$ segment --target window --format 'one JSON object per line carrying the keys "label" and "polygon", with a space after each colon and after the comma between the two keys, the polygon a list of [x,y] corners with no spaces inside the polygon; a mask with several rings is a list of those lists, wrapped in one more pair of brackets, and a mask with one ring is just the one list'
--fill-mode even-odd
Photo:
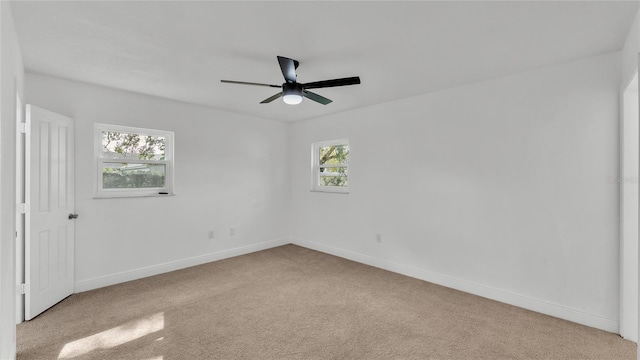
{"label": "window", "polygon": [[95,129],[96,156],[97,162],[97,197],[115,197],[169,195],[173,193],[172,185],[173,179],[173,132],[102,124],[96,124]]}
{"label": "window", "polygon": [[312,147],[312,182],[312,191],[335,192],[348,193],[348,177],[349,155],[349,148],[348,139],[337,140],[315,143]]}

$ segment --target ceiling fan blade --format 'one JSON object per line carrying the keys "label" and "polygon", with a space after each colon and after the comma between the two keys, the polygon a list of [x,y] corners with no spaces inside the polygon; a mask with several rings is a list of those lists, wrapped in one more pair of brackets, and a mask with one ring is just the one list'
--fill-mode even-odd
{"label": "ceiling fan blade", "polygon": [[269,103],[281,97],[282,96],[282,92],[280,92],[260,102],[262,104]]}
{"label": "ceiling fan blade", "polygon": [[302,92],[303,96],[307,97],[308,98],[321,104],[326,105],[332,102],[333,101],[329,99],[315,93],[309,91],[303,90]]}
{"label": "ceiling fan blade", "polygon": [[221,80],[222,83],[230,83],[235,84],[250,85],[263,86],[270,87],[281,88],[281,85],[275,85],[259,83],[250,82],[238,81],[225,80]]}
{"label": "ceiling fan blade", "polygon": [[334,87],[352,85],[360,84],[361,82],[359,77],[351,77],[347,78],[343,78],[313,82],[305,84],[301,84],[304,89],[325,88],[330,87]]}
{"label": "ceiling fan blade", "polygon": [[285,79],[288,83],[297,83],[297,78],[295,71],[299,64],[299,62],[295,60],[281,56],[277,56],[280,67],[282,72]]}

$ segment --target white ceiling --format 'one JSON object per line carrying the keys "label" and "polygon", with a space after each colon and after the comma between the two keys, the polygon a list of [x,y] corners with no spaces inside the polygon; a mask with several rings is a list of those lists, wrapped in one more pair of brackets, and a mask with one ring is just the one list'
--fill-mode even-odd
{"label": "white ceiling", "polygon": [[[314,1],[310,2],[192,2],[170,1],[110,2],[93,1],[45,2],[25,1],[11,4],[27,71],[46,74],[273,119],[288,121],[305,119],[407,97],[621,49],[638,7],[638,2],[481,2],[367,2]],[[325,106],[306,100],[298,106],[288,106],[279,101],[268,104],[258,104],[262,100],[276,93],[278,89],[219,83],[223,79],[280,84],[283,80],[276,58],[277,54],[299,60],[298,81],[305,82],[360,75],[362,85],[313,90],[335,101]]]}

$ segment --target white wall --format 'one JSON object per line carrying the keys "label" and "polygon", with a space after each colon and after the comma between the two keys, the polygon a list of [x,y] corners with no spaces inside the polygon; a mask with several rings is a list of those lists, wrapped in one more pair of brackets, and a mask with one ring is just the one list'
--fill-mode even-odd
{"label": "white wall", "polygon": [[[26,102],[74,118],[76,123],[76,210],[79,215],[76,225],[76,292],[286,243],[288,218],[287,132],[285,123],[219,111],[209,108],[44,76],[27,74]],[[175,131],[175,197],[102,199],[94,199],[94,122]],[[215,230],[215,240],[208,239],[208,230]],[[236,226],[236,236],[229,236],[229,229]]]}
{"label": "white wall", "polygon": [[622,54],[622,87],[625,89],[637,71],[638,67],[638,53],[640,53],[640,11],[638,11],[623,45]]}
{"label": "white wall", "polygon": [[0,1],[0,46],[2,50],[0,54],[0,190],[0,353],[0,359],[15,359],[16,332],[15,327],[16,289],[15,254],[15,174],[14,169],[15,163],[16,93],[22,95],[24,70],[10,7],[8,2]]}
{"label": "white wall", "polygon": [[[618,216],[618,96],[621,56],[618,52],[595,57],[293,124],[291,129],[292,175],[292,238],[299,244],[613,332],[618,332],[619,269]],[[350,195],[310,192],[310,144],[314,142],[349,137],[351,148]],[[383,242],[374,241],[378,232]]]}

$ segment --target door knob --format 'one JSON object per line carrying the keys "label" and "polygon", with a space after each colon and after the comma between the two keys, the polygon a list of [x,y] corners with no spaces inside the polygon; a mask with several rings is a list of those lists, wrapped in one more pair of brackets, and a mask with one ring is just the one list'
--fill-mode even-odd
{"label": "door knob", "polygon": [[74,219],[78,218],[79,215],[77,214],[69,214],[68,218],[70,219]]}

